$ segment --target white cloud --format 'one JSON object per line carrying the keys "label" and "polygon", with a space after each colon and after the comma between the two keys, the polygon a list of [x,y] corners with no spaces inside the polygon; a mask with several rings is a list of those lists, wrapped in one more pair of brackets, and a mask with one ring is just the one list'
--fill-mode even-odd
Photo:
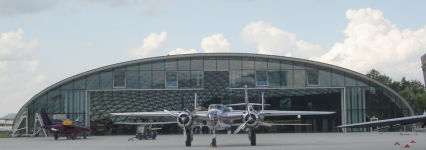
{"label": "white cloud", "polygon": [[142,46],[130,49],[128,52],[128,53],[130,57],[139,58],[150,56],[154,51],[162,50],[163,49],[165,45],[165,41],[167,37],[167,32],[163,31],[160,35],[158,35],[155,33],[150,34],[149,36],[143,39],[143,43]]}
{"label": "white cloud", "polygon": [[20,59],[26,57],[34,51],[36,47],[40,45],[40,43],[36,40],[32,40],[28,43],[25,43],[21,41],[23,37],[24,32],[22,29],[18,29],[18,31],[16,32],[1,33],[0,44],[0,60],[9,60]]}
{"label": "white cloud", "polygon": [[177,48],[176,50],[169,52],[169,55],[173,55],[184,54],[196,53],[198,52],[194,49],[190,49],[192,50],[187,51],[182,48]]}
{"label": "white cloud", "polygon": [[34,61],[23,61],[23,63],[22,63],[25,68],[28,68],[26,69],[28,72],[32,72],[35,71],[40,64],[37,60],[32,60]]}
{"label": "white cloud", "polygon": [[416,31],[409,29],[405,29],[401,31],[393,24],[388,20],[383,17],[383,13],[379,10],[374,10],[370,8],[365,9],[353,10],[349,9],[346,13],[346,17],[351,21],[343,32],[347,37],[343,43],[335,43],[331,50],[323,55],[312,56],[311,59],[322,62],[328,63],[347,68],[363,73],[374,68],[392,77],[397,80],[400,80],[402,76],[406,76],[408,79],[412,79],[416,78],[422,81],[422,78],[420,58],[426,51],[426,26]]}
{"label": "white cloud", "polygon": [[47,76],[43,74],[39,75],[34,79],[35,84],[36,83],[42,83],[46,81],[47,80]]}
{"label": "white cloud", "polygon": [[46,87],[46,82],[45,82],[48,78],[45,76],[41,76],[34,78],[36,76],[35,73],[40,64],[37,60],[31,60],[31,56],[40,44],[37,40],[32,40],[26,43],[22,41],[24,32],[21,28],[16,32],[2,33],[0,39],[0,96],[1,94],[0,102],[0,106],[7,106],[7,108],[0,108],[0,115],[6,115],[4,114],[15,112],[37,92]]}
{"label": "white cloud", "polygon": [[309,58],[309,56],[318,55],[325,53],[324,52],[319,45],[315,45],[302,40],[296,40],[296,36],[292,33],[274,27],[270,24],[262,21],[254,22],[247,25],[242,31],[240,35],[242,39],[245,43],[252,44],[256,44],[258,48],[258,53],[262,54],[266,54],[283,55],[296,57],[303,58]]}
{"label": "white cloud", "polygon": [[231,50],[230,43],[224,37],[222,34],[215,34],[209,37],[206,37],[202,39],[201,46],[204,50],[205,53],[209,53],[224,52],[231,52]]}

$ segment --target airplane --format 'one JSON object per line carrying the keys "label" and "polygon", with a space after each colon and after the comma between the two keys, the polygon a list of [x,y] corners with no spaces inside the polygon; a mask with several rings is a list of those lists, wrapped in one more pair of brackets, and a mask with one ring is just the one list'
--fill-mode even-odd
{"label": "airplane", "polygon": [[[144,112],[122,113],[110,113],[110,115],[117,116],[144,116],[148,117],[163,116],[167,116],[176,117],[178,126],[183,129],[183,134],[186,139],[185,146],[191,146],[191,141],[193,141],[193,128],[197,126],[197,121],[206,121],[207,127],[212,130],[212,141],[210,145],[213,147],[217,147],[216,138],[216,130],[223,130],[228,128],[232,126],[234,120],[241,120],[244,122],[235,130],[234,134],[236,134],[242,130],[249,133],[248,134],[252,146],[256,146],[256,135],[253,130],[261,126],[267,126],[269,127],[273,125],[263,121],[266,116],[285,116],[296,115],[300,119],[301,115],[321,115],[332,114],[336,112],[308,111],[283,111],[267,110],[263,110],[263,96],[262,99],[262,111],[257,111],[253,109],[253,103],[249,103],[247,92],[247,84],[245,87],[245,103],[241,104],[245,106],[246,110],[233,110],[232,107],[226,107],[226,105],[218,104],[212,104],[208,106],[208,111],[200,111],[201,107],[196,107],[192,112],[185,108],[183,111],[173,111],[165,110],[162,112]],[[197,106],[197,95],[195,95],[195,107]]]}
{"label": "airplane", "polygon": [[[41,115],[43,123],[43,124],[42,128],[48,130],[52,133],[54,134],[54,139],[57,140],[58,140],[60,134],[64,134],[69,135],[72,140],[76,139],[78,135],[83,134],[84,139],[86,139],[86,133],[90,133],[91,131],[89,128],[77,125],[75,125],[70,121],[62,122],[62,124],[54,124],[47,115],[46,111],[43,109],[41,109]],[[77,119],[78,120],[81,118]]]}
{"label": "airplane", "polygon": [[393,127],[395,127],[403,125],[418,123],[423,123],[421,126],[423,129],[426,125],[426,112],[423,113],[425,114],[415,116],[405,117],[390,119],[383,120],[377,121],[367,122],[351,124],[345,125],[337,126],[337,128],[360,128],[364,127],[381,126],[385,126],[385,127],[374,129],[377,130],[386,129],[390,129]]}

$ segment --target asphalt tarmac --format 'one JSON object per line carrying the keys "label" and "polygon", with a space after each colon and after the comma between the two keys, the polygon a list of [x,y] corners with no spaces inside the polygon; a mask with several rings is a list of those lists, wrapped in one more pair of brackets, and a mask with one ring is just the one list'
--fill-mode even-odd
{"label": "asphalt tarmac", "polygon": [[[224,134],[217,134],[217,147],[213,149],[241,149],[248,150],[252,149],[257,150],[267,149],[310,150],[347,150],[351,149],[356,150],[388,150],[401,149],[403,144],[408,144],[411,149],[415,149],[422,150],[426,149],[426,133],[422,132],[415,133],[413,132],[405,132],[401,134],[400,132],[392,132],[376,133],[365,132],[361,133],[287,133],[265,134],[257,134],[257,146],[250,146],[250,142],[247,134],[230,135]],[[132,135],[108,136],[90,136],[86,139],[67,140],[65,137],[55,141],[53,137],[35,137],[37,138],[25,137],[0,139],[0,150],[28,149],[35,150],[63,150],[67,149],[72,150],[140,150],[144,149],[151,150],[161,150],[166,149],[170,150],[193,149],[212,149],[209,145],[211,141],[211,135],[205,134],[195,134],[191,147],[186,147],[183,135],[158,135],[156,140],[142,140],[134,139],[134,141],[127,141]],[[417,143],[409,143],[414,140]],[[402,145],[394,145],[397,142]]]}

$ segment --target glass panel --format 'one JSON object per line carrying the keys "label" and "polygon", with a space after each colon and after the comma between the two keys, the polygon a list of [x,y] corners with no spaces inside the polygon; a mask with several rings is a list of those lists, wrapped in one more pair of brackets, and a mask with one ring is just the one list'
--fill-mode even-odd
{"label": "glass panel", "polygon": [[76,79],[74,81],[74,89],[86,89],[86,78],[84,77],[80,77],[82,78]]}
{"label": "glass panel", "polygon": [[246,87],[253,88],[255,87],[255,71],[253,70],[243,70],[243,88],[246,84],[248,86]]}
{"label": "glass panel", "polygon": [[345,86],[356,86],[356,77],[348,74],[346,74],[345,77]]}
{"label": "glass panel", "polygon": [[137,64],[133,64],[135,65],[128,65],[126,66],[126,70],[139,70],[139,65]]}
{"label": "glass panel", "polygon": [[140,70],[152,70],[152,67],[151,62],[143,62],[145,63],[141,63],[140,66]]}
{"label": "glass panel", "polygon": [[175,59],[167,59],[166,62],[165,67],[166,65],[166,70],[177,70],[177,60]]}
{"label": "glass panel", "polygon": [[337,72],[339,71],[332,70],[332,86],[336,86],[340,87],[344,86],[344,77],[342,72]]}
{"label": "glass panel", "polygon": [[99,83],[100,83],[99,79],[99,75],[98,73],[94,73],[96,74],[90,75],[87,77],[87,89],[99,89]]}
{"label": "glass panel", "polygon": [[280,79],[281,87],[293,87],[293,70],[282,70],[281,73]]}
{"label": "glass panel", "polygon": [[199,57],[195,57],[197,58],[192,58],[191,61],[191,70],[203,70],[203,65],[204,67],[203,63],[203,59],[201,56],[201,58]]}
{"label": "glass panel", "polygon": [[331,87],[331,71],[329,70],[319,70],[319,80],[320,86],[325,87]]}
{"label": "glass panel", "polygon": [[216,71],[216,57],[204,57],[204,71]]}
{"label": "glass panel", "polygon": [[319,86],[319,71],[316,69],[309,69],[308,71],[307,69],[308,79],[308,86]]}
{"label": "glass panel", "polygon": [[267,76],[268,78],[268,72],[266,71],[256,71],[256,86],[268,86],[268,81]]}
{"label": "glass panel", "polygon": [[[254,58],[248,57],[243,57],[242,60],[242,69],[254,69]],[[253,80],[254,82],[254,77]]]}
{"label": "glass panel", "polygon": [[359,77],[357,79],[357,86],[368,86],[369,81],[366,80]]}
{"label": "glass panel", "polygon": [[178,61],[178,69],[181,70],[190,70],[191,64],[190,59],[188,58],[180,58]]}
{"label": "glass panel", "polygon": [[229,58],[227,57],[217,57],[217,71],[229,71]]}
{"label": "glass panel", "polygon": [[74,109],[74,113],[84,113],[86,111],[85,108],[85,95],[86,97],[85,93],[87,93],[83,90],[74,90],[74,97],[73,95],[74,99],[73,103]]}
{"label": "glass panel", "polygon": [[382,109],[383,107],[382,88],[380,87],[370,87],[370,105],[372,109]]}
{"label": "glass panel", "polygon": [[139,71],[133,70],[129,71],[127,71],[126,78],[126,87],[129,89],[138,89],[139,87]]}
{"label": "glass panel", "polygon": [[190,75],[191,77],[190,71],[179,71],[178,77],[178,81],[179,85],[177,86],[180,88],[191,88],[191,84]]}
{"label": "glass panel", "polygon": [[191,82],[192,88],[203,88],[203,71],[191,71]]}
{"label": "glass panel", "polygon": [[140,71],[140,88],[143,89],[151,89],[152,87],[152,72],[150,71]]}
{"label": "glass panel", "polygon": [[177,87],[177,77],[178,79],[177,75],[177,72],[175,71],[169,71],[167,72],[166,73],[166,87]]}
{"label": "glass panel", "polygon": [[103,89],[112,89],[113,85],[113,83],[112,72],[101,72],[100,75],[100,88]]}
{"label": "glass panel", "polygon": [[37,112],[41,113],[41,109],[45,109],[48,113],[49,112],[49,108],[46,106],[48,105],[47,98],[47,94],[44,94],[44,95],[38,98],[39,99],[34,102],[34,106],[35,112]]}
{"label": "glass panel", "polygon": [[73,90],[61,90],[61,96],[63,104],[64,104],[63,109],[61,112],[62,113],[73,113],[73,107],[72,103],[74,99],[73,98]]}
{"label": "glass panel", "polygon": [[233,70],[241,70],[242,68],[242,66],[241,57],[230,57],[230,69]]}
{"label": "glass panel", "polygon": [[268,71],[268,86],[271,87],[280,87],[280,71]]}
{"label": "glass panel", "polygon": [[73,81],[70,81],[70,82],[62,84],[61,85],[61,89],[73,89]]}
{"label": "glass panel", "polygon": [[310,64],[306,64],[306,68],[307,70],[312,69],[318,69],[318,66]]}
{"label": "glass panel", "polygon": [[303,63],[299,63],[295,62],[294,65],[294,69],[305,69],[305,64]]}
{"label": "glass panel", "polygon": [[305,70],[294,70],[294,86],[297,87],[305,87],[306,85],[306,75]]}
{"label": "glass panel", "polygon": [[164,60],[161,60],[157,61],[153,61],[152,68],[153,66],[152,70],[164,70],[164,65],[165,67],[164,62]]}
{"label": "glass panel", "polygon": [[125,82],[126,76],[125,71],[114,71],[114,79],[113,77],[114,81],[113,79],[114,83],[114,88],[125,88],[126,86],[126,80]]}
{"label": "glass panel", "polygon": [[165,72],[163,71],[153,71],[153,77],[152,75],[153,81],[153,89],[164,89],[165,87]]}
{"label": "glass panel", "polygon": [[281,69],[293,69],[293,66],[291,61],[287,61],[281,60]]}
{"label": "glass panel", "polygon": [[61,113],[61,104],[64,105],[61,103],[61,99],[60,90],[53,90],[48,92],[48,104],[49,112],[47,113]]}
{"label": "glass panel", "polygon": [[271,70],[279,70],[280,68],[280,61],[276,59],[268,59],[268,69]]}
{"label": "glass panel", "polygon": [[267,70],[267,59],[263,58],[255,58],[255,69],[258,70]]}
{"label": "glass panel", "polygon": [[242,76],[242,71],[230,71],[230,78],[231,88],[241,88],[243,87]]}

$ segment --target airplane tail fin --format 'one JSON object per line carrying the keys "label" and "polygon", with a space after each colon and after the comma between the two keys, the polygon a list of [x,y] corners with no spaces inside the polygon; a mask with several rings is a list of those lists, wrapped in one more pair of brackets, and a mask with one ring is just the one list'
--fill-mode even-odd
{"label": "airplane tail fin", "polygon": [[54,125],[50,119],[47,115],[46,111],[43,109],[41,111],[41,115],[43,122],[44,126],[50,125]]}
{"label": "airplane tail fin", "polygon": [[249,112],[249,103],[247,89],[247,85],[245,85],[245,102],[246,108]]}

